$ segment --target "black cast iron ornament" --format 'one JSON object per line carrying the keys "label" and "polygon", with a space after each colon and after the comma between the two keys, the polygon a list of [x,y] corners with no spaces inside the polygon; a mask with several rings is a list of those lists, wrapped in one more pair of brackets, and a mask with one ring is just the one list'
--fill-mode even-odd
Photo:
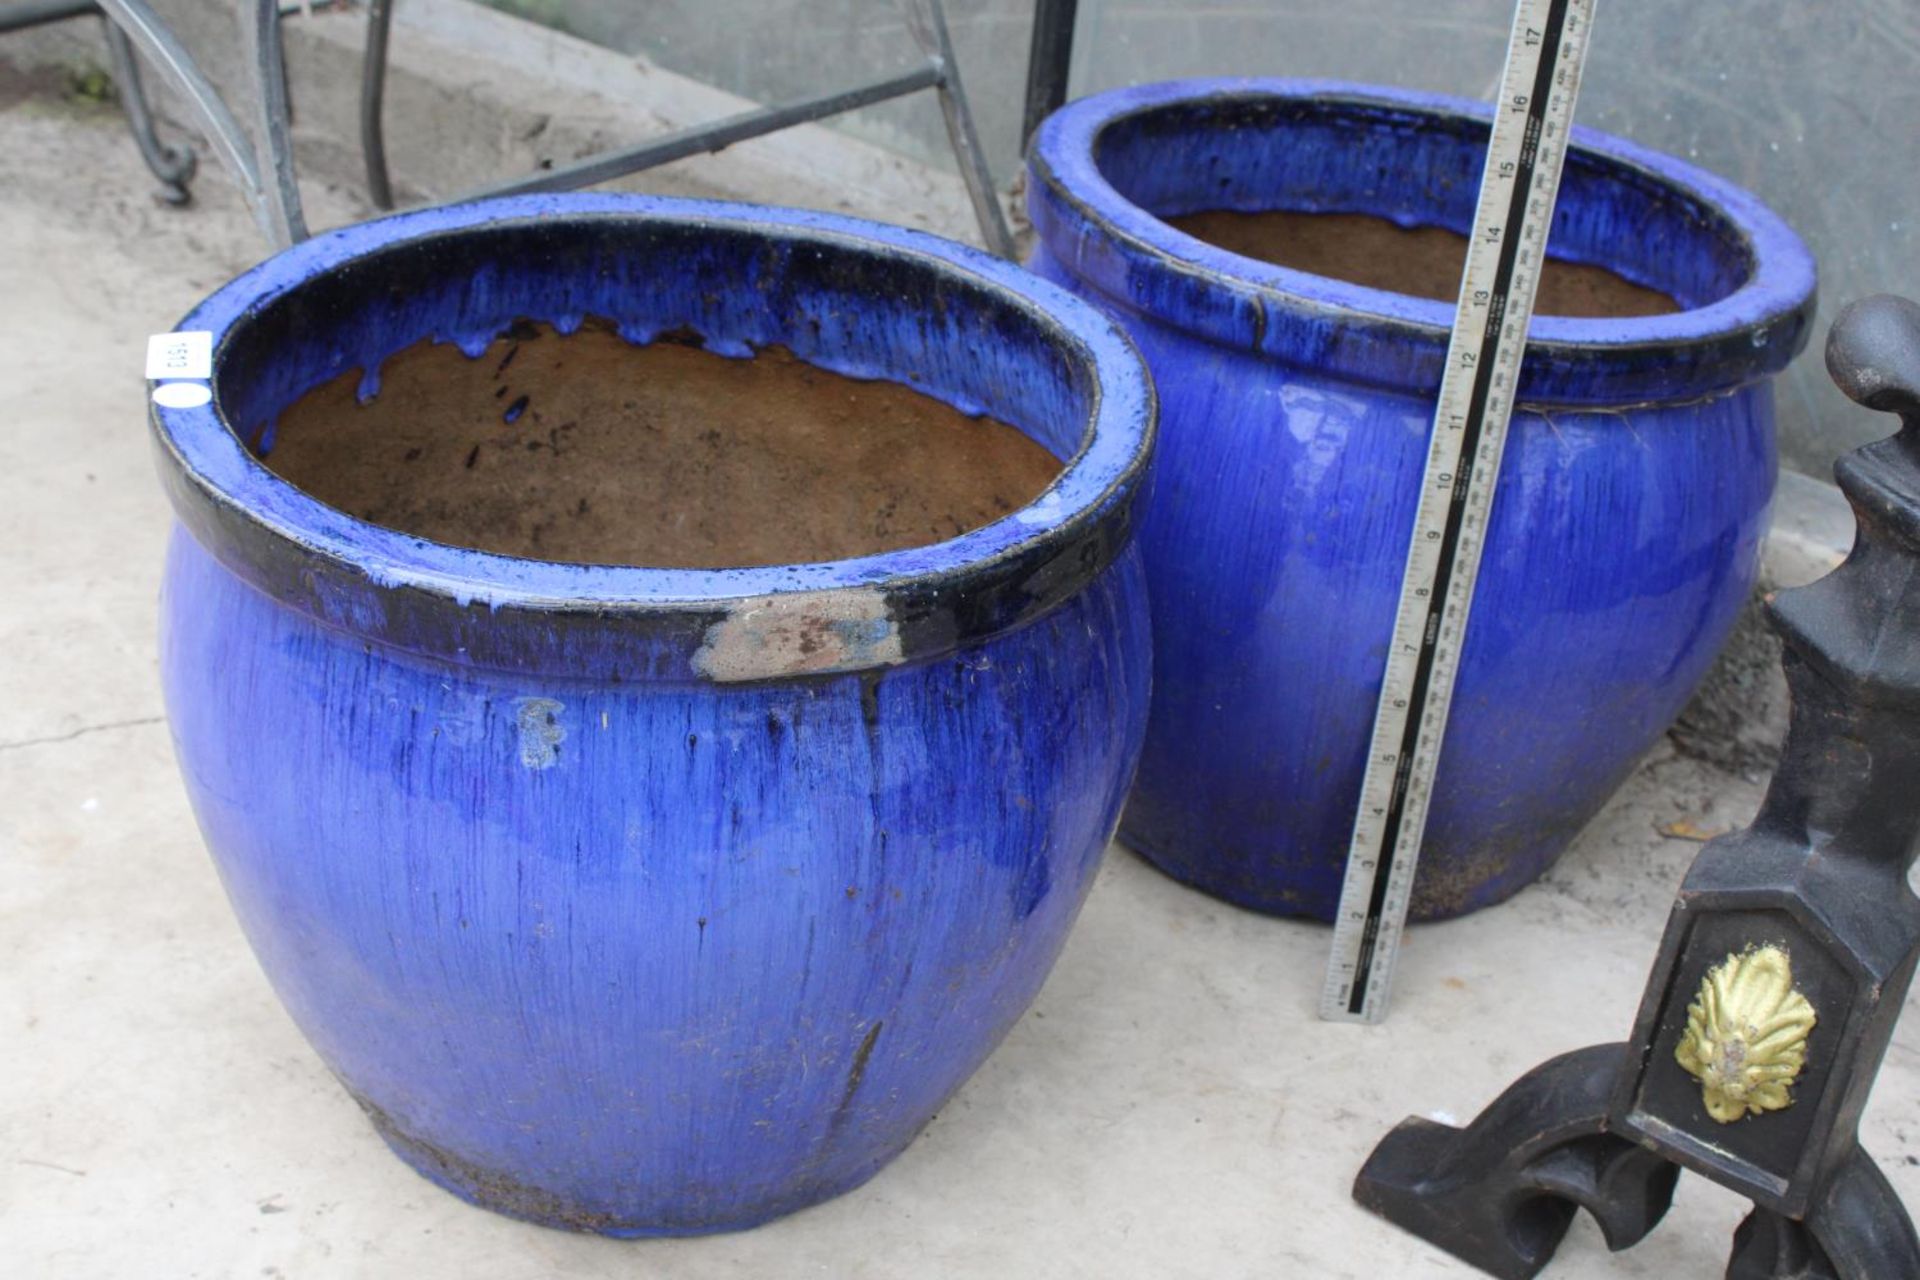
{"label": "black cast iron ornament", "polygon": [[1696,858],[1675,901],[1630,1041],[1571,1052],[1527,1072],[1464,1130],[1413,1117],[1374,1150],[1354,1187],[1360,1203],[1495,1277],[1528,1280],[1547,1263],[1579,1206],[1592,1212],[1614,1251],[1636,1244],[1666,1213],[1680,1169],[1691,1169],[1748,1197],[1755,1206],[1734,1237],[1728,1280],[1920,1280],[1920,1240],[1896,1194],[1857,1140],[1857,1125],[1920,957],[1920,901],[1907,885],[1920,834],[1920,305],[1885,294],[1848,306],[1831,326],[1826,360],[1834,380],[1857,403],[1902,416],[1901,432],[1841,458],[1835,474],[1857,516],[1857,541],[1845,562],[1823,579],[1770,602],[1794,705],[1783,757],[1752,826],[1709,842]]}

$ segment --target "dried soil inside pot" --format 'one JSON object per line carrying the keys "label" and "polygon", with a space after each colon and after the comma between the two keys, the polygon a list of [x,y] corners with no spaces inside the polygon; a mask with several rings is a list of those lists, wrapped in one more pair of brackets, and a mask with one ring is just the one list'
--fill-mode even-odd
{"label": "dried soil inside pot", "polygon": [[1033,500],[1062,470],[1055,456],[1010,425],[968,414],[897,383],[858,380],[820,369],[777,347],[735,360],[671,339],[635,347],[607,327],[590,324],[571,336],[524,323],[473,360],[451,345],[423,342],[391,356],[380,369],[378,395],[360,404],[358,370],[311,390],[280,416],[263,461],[271,470],[322,501],[374,523],[444,543],[545,560],[674,568],[742,567],[850,558],[938,542],[994,521]]}
{"label": "dried soil inside pot", "polygon": [[[1182,232],[1242,256],[1359,285],[1452,303],[1457,299],[1467,246],[1465,236],[1437,226],[1403,227],[1387,219],[1367,214],[1213,210],[1169,218],[1167,222]],[[1670,296],[1628,280],[1605,268],[1548,258],[1534,309],[1538,315],[1617,318],[1669,314],[1682,309]]]}

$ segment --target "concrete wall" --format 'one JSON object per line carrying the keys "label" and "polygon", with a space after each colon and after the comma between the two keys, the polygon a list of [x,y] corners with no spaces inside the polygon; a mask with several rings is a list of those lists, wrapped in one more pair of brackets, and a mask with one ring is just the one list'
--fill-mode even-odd
{"label": "concrete wall", "polygon": [[[1847,299],[1882,290],[1920,295],[1914,192],[1920,154],[1920,3],[1908,0],[1601,0],[1578,119],[1705,165],[1755,191],[1785,215],[1812,244],[1823,265],[1823,317]],[[1511,9],[1506,0],[1083,0],[1072,84],[1075,95],[1153,79],[1204,74],[1333,76],[1487,97],[1498,76]],[[886,0],[493,0],[582,35],[750,97],[775,101],[906,64],[915,56],[898,4]],[[997,175],[1005,182],[1014,173],[1031,0],[951,0],[950,23]],[[1856,410],[1827,385],[1816,344],[1785,378],[1779,406],[1788,463],[1824,476],[1835,453],[1885,431],[1886,423]],[[920,99],[866,111],[851,127],[875,139],[931,157],[944,155],[944,134],[932,102]]]}

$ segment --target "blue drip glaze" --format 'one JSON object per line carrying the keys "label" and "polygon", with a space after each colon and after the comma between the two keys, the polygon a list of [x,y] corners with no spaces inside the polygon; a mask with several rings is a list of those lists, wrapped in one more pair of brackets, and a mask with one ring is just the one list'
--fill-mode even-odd
{"label": "blue drip glaze", "polygon": [[[162,598],[162,675],[176,751],[193,807],[247,937],[290,1014],[398,1154],[429,1179],[487,1207],[547,1224],[621,1235],[687,1234],[746,1227],[858,1186],[900,1151],[1018,1020],[1052,967],[1115,825],[1144,735],[1150,659],[1142,570],[1125,525],[1153,429],[1144,368],[1118,331],[1072,297],[1014,268],[932,238],[821,215],[625,197],[582,196],[509,201],[401,217],[316,239],[258,267],[195,312],[216,336],[216,412],[154,415],[164,475],[185,521],[171,539]],[[268,421],[303,390],[438,333],[471,349],[514,319],[605,315],[640,337],[692,323],[741,349],[781,340],[820,364],[906,379],[956,401],[985,404],[1074,461],[1039,503],[953,542],[855,561],[710,572],[604,568],[516,560],[415,540],[330,510],[264,472],[227,423]],[[826,634],[860,652],[917,623],[949,626],[894,664],[723,683],[697,676],[688,657],[716,626],[773,606],[827,606],[871,581],[888,584],[888,614],[826,615]],[[556,241],[599,243],[609,274],[488,254],[502,219],[551,218]],[[1065,594],[1047,595],[1060,563],[1038,557],[1031,606],[983,621],[968,613],[993,572],[1057,545],[1065,562],[1092,564]],[[428,235],[438,273],[395,295],[396,260],[377,255]],[[679,277],[636,244],[698,228]],[[945,289],[938,298],[863,294],[862,271]]]}
{"label": "blue drip glaze", "polygon": [[[1036,625],[976,648],[886,673],[866,696],[860,676],[738,686],[594,683],[573,679],[560,662],[541,679],[417,662],[351,643],[244,586],[182,532],[169,552],[164,677],[173,734],[196,813],[235,909],[280,999],[333,1072],[380,1117],[399,1154],[435,1182],[489,1207],[551,1224],[636,1236],[742,1228],[853,1188],[897,1154],[983,1060],[1032,1001],[1088,891],[1138,753],[1149,669],[1138,556],[1130,553],[1083,594]],[[564,736],[529,753],[524,707],[546,701]],[[874,1026],[883,1028],[855,1082],[854,1055]]]}
{"label": "blue drip glaze", "polygon": [[[1452,316],[1451,304],[1354,285],[1244,258],[1176,231],[1162,218],[1209,207],[1351,210],[1460,230],[1470,221],[1490,107],[1458,99],[1327,81],[1220,79],[1146,85],[1080,100],[1049,118],[1035,138],[1030,212],[1040,237],[1081,288],[1127,310],[1155,316],[1202,340],[1333,373],[1374,386],[1425,392],[1437,387]],[[1552,237],[1555,255],[1600,265],[1679,297],[1689,308],[1675,314],[1624,320],[1535,316],[1519,388],[1526,403],[1612,405],[1717,394],[1776,372],[1803,347],[1811,320],[1816,269],[1795,233],[1750,194],[1703,171],[1596,131],[1576,127]]]}
{"label": "blue drip glaze", "polygon": [[[1031,151],[1028,199],[1040,240],[1029,266],[1104,307],[1127,327],[1153,369],[1164,423],[1153,497],[1139,531],[1155,628],[1155,694],[1147,745],[1122,837],[1174,876],[1246,907],[1327,919],[1335,912],[1424,458],[1451,306],[1253,262],[1176,232],[1160,217],[1215,207],[1354,211],[1462,230],[1470,220],[1485,137],[1484,106],[1367,86],[1233,79],[1151,85],[1078,100],[1044,124]],[[1543,873],[1672,720],[1710,664],[1754,584],[1776,468],[1771,376],[1803,346],[1813,311],[1813,261],[1793,233],[1749,195],[1699,170],[1590,131],[1577,131],[1550,243],[1556,256],[1600,264],[1686,302],[1678,314],[1622,320],[1535,317],[1502,470],[1414,893],[1416,918],[1456,914],[1501,900]]]}
{"label": "blue drip glaze", "polygon": [[[389,629],[381,593],[403,588],[461,604],[528,609],[563,600],[575,607],[705,610],[771,593],[912,583],[1023,555],[1063,528],[1099,525],[1131,491],[1142,439],[1152,432],[1152,397],[1117,327],[1092,318],[1061,328],[1059,316],[1085,314],[1070,294],[982,254],[954,254],[949,244],[922,233],[796,210],[754,211],[754,220],[779,232],[765,239],[741,232],[738,206],[633,196],[518,197],[407,214],[322,235],[247,272],[180,322],[216,333],[215,403],[195,410],[153,410],[163,444],[180,460],[179,494],[206,493],[311,548],[330,571],[260,585],[333,625],[450,655],[479,646],[497,663],[543,665],[551,637],[490,627],[482,643],[469,619],[441,615],[430,628]],[[718,349],[738,354],[777,343],[834,372],[904,381],[966,412],[987,412],[1024,430],[1068,465],[1045,496],[1054,519],[1006,518],[942,544],[833,563],[708,571],[551,564],[441,546],[357,521],[304,495],[262,469],[226,423],[248,432],[312,388],[351,369],[376,370],[387,357],[430,335],[478,351],[517,320],[552,321],[572,315],[605,316],[631,338],[687,327]],[[595,674],[686,673],[694,642],[616,643],[580,635],[567,659]],[[555,217],[608,220],[605,236],[575,235],[564,253],[492,253],[489,244],[517,244]],[[339,312],[326,326],[278,321],[319,283],[335,277]],[[458,260],[401,286],[394,275],[411,246],[429,241]],[[948,264],[904,293],[891,257],[905,253]],[[244,348],[269,322],[278,325],[270,357]],[[657,220],[651,236],[626,236],[619,224],[642,215]],[[213,549],[238,570],[259,577],[224,538]],[[880,264],[849,273],[850,251],[871,252]],[[1095,413],[1114,430],[1091,431]]]}

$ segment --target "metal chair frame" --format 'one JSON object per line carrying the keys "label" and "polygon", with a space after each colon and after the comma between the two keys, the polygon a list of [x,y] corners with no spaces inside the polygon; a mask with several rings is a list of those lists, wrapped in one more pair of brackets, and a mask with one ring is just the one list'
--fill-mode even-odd
{"label": "metal chair frame", "polygon": [[[98,12],[104,16],[117,79],[136,141],[168,200],[184,204],[195,163],[192,151],[163,144],[156,135],[134,55],[136,50],[179,90],[217,157],[238,185],[263,236],[274,250],[292,245],[308,236],[295,175],[283,50],[282,18],[304,7],[279,0],[252,0],[239,6],[248,111],[258,146],[175,34],[145,0],[14,0],[0,7],[0,32]],[[930,89],[937,93],[952,148],[986,246],[1004,257],[1014,256],[1014,244],[985,160],[951,44],[942,0],[902,0],[924,61],[912,70],[781,105],[762,107],[531,175],[490,184],[448,203],[510,193],[567,190],[599,183],[847,111]],[[383,210],[394,206],[386,157],[382,116],[394,0],[369,0],[359,115],[370,197]]]}

